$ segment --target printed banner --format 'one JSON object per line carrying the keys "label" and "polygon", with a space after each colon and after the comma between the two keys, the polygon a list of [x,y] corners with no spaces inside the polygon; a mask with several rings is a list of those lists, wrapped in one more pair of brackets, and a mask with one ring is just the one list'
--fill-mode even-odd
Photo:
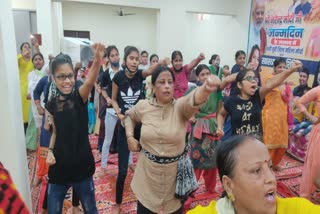
{"label": "printed banner", "polygon": [[268,67],[272,67],[275,59],[279,57],[282,57],[286,59],[288,68],[295,58],[302,61],[305,67],[309,69],[310,73],[314,74],[318,66],[320,58],[320,0],[252,0],[248,48],[249,58],[249,62],[254,64],[254,60],[259,59],[259,64]]}

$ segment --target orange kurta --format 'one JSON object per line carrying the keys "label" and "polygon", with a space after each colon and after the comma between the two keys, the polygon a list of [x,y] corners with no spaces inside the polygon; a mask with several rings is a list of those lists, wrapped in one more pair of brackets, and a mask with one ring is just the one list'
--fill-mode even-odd
{"label": "orange kurta", "polygon": [[[262,114],[263,136],[263,141],[269,150],[270,155],[274,166],[280,163],[281,160],[284,155],[286,150],[288,146],[288,119],[287,121],[288,113],[288,107],[286,102],[282,99],[280,87],[276,87],[270,92],[266,95],[265,100],[265,104],[263,108]],[[271,74],[266,81],[273,77]]]}

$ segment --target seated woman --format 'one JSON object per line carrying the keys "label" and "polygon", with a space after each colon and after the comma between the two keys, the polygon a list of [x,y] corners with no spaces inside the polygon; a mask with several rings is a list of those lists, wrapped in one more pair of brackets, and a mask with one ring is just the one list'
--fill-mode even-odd
{"label": "seated woman", "polygon": [[267,149],[265,145],[256,139],[250,136],[239,135],[230,138],[219,146],[217,153],[217,165],[221,182],[225,191],[221,199],[217,201],[212,201],[209,206],[205,207],[198,206],[194,209],[188,212],[188,214],[225,214],[244,213],[248,214],[253,213],[277,214],[288,213],[292,214],[305,213],[320,213],[320,206],[315,205],[303,198],[282,198],[276,197],[276,180],[275,175],[272,169],[272,163]]}

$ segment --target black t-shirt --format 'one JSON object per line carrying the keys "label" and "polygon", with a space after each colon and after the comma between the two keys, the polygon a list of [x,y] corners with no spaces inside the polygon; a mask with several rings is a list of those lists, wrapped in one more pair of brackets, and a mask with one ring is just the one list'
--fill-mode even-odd
{"label": "black t-shirt", "polygon": [[106,90],[107,94],[111,99],[112,95],[112,81],[110,76],[109,69],[106,70],[106,71],[101,74],[100,83],[100,88],[101,86],[102,90]]}
{"label": "black t-shirt", "polygon": [[138,70],[134,77],[130,79],[125,75],[125,72],[126,71],[122,70],[118,72],[114,75],[113,82],[118,86],[119,90],[117,98],[117,101],[122,114],[126,113],[125,112],[136,104],[137,104],[139,100],[144,98],[143,92],[142,91],[143,85],[143,81],[144,79],[142,75],[143,70]]}
{"label": "black t-shirt", "polygon": [[46,108],[53,116],[56,129],[56,140],[53,152],[57,163],[49,167],[49,183],[68,184],[72,182],[77,182],[92,176],[95,171],[95,164],[88,136],[88,111],[87,106],[88,102],[84,103],[79,93],[78,87],[66,100],[60,100],[59,97],[54,97],[47,103]]}
{"label": "black t-shirt", "polygon": [[309,85],[300,85],[296,87],[295,87],[293,91],[293,96],[295,96],[302,97],[305,93],[311,89],[311,88],[307,86]]}
{"label": "black t-shirt", "polygon": [[252,97],[248,100],[243,100],[238,96],[233,96],[227,97],[224,101],[224,107],[228,113],[231,117],[232,134],[234,135],[247,134],[251,134],[256,136],[261,139],[262,135],[262,126],[261,119],[262,105],[259,92],[259,88]]}

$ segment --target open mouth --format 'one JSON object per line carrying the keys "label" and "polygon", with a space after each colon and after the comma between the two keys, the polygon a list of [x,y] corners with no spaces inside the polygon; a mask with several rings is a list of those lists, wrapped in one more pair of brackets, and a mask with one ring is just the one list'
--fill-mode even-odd
{"label": "open mouth", "polygon": [[265,199],[269,202],[274,203],[275,201],[275,197],[276,199],[275,195],[275,191],[271,190],[273,191],[269,191],[265,196]]}
{"label": "open mouth", "polygon": [[256,90],[258,88],[256,87],[258,86],[254,85],[250,87],[252,88],[250,89]]}
{"label": "open mouth", "polygon": [[164,92],[163,94],[166,96],[170,96],[170,92]]}

